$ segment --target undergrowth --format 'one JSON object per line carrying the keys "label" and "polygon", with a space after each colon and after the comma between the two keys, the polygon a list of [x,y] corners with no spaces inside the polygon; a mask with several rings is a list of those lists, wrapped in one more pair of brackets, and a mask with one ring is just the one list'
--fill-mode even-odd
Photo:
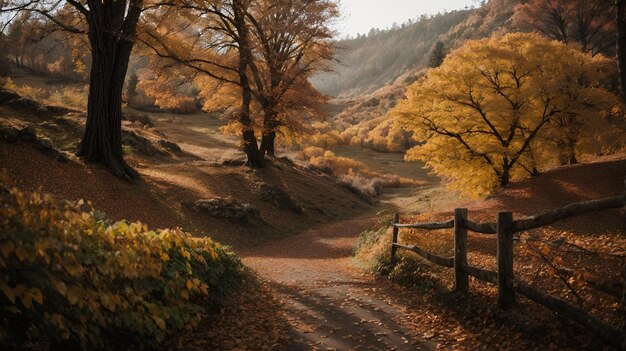
{"label": "undergrowth", "polygon": [[6,78],[0,84],[0,88],[13,91],[24,97],[32,99],[42,104],[67,107],[85,110],[87,102],[87,92],[85,88],[65,87],[61,89],[47,90],[26,85],[17,86],[10,78]]}
{"label": "undergrowth", "polygon": [[413,187],[414,186],[423,185],[424,181],[401,177],[396,175],[382,174],[371,170],[363,163],[347,157],[336,156],[332,151],[315,146],[308,146],[300,154],[300,158],[308,163],[309,169],[324,173],[337,178],[339,185],[344,187],[355,193],[363,195],[368,198],[378,198],[383,192],[383,188]]}
{"label": "undergrowth", "polygon": [[25,193],[16,189],[9,190],[0,187],[0,308],[0,349],[160,349],[169,336],[194,327],[200,320],[225,304],[248,274],[240,261],[229,251],[210,239],[195,239],[178,229],[151,231],[143,223],[110,222],[90,206],[82,202],[71,203],[54,201],[47,195]]}

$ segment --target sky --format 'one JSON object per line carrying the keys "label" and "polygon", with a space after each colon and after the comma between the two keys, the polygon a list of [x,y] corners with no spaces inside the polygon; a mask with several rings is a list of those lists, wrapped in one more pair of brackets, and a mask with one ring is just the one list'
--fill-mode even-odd
{"label": "sky", "polygon": [[415,19],[423,14],[430,15],[447,10],[463,9],[466,6],[477,5],[477,0],[361,0],[341,0],[340,5],[342,12],[342,17],[337,25],[340,37],[351,36],[356,36],[357,32],[363,34],[368,32],[372,28],[384,29],[392,26],[395,21],[398,25],[410,19]]}

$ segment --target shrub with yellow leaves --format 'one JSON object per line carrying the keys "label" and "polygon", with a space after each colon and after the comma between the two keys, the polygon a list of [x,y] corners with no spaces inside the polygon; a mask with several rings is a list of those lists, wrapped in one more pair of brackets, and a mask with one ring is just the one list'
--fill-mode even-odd
{"label": "shrub with yellow leaves", "polygon": [[196,239],[178,229],[173,230],[151,231],[142,223],[109,222],[98,212],[85,203],[56,202],[46,195],[24,193],[16,189],[8,190],[0,187],[0,310],[0,349],[58,348],[83,349],[151,349],[159,347],[170,333],[193,327],[209,312],[222,305],[246,275],[243,265],[235,256],[210,239]]}

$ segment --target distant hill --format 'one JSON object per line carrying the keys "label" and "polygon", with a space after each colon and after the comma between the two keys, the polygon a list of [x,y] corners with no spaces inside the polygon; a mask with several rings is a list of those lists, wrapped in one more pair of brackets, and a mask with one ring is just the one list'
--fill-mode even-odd
{"label": "distant hill", "polygon": [[365,93],[370,93],[384,86],[392,84],[400,77],[410,76],[406,73],[415,73],[427,68],[429,56],[435,43],[441,39],[448,51],[461,45],[465,40],[486,37],[498,31],[507,32],[512,28],[510,21],[514,6],[521,0],[490,0],[481,7],[464,10],[458,10],[430,17],[422,16],[418,19],[387,30],[372,29],[368,34],[352,39],[342,40],[337,43],[339,63],[335,65],[333,73],[327,73],[316,76],[313,80],[314,86],[324,93],[333,96],[353,96]]}
{"label": "distant hill", "polygon": [[512,23],[514,7],[523,0],[490,0],[479,8],[455,11],[430,17],[422,16],[418,21],[406,23],[402,26],[382,31],[374,29],[367,34],[351,39],[338,42],[340,49],[337,57],[340,63],[336,65],[334,73],[327,73],[314,77],[313,82],[314,86],[327,95],[334,96],[330,101],[329,111],[331,118],[331,123],[346,143],[362,145],[376,150],[401,152],[414,145],[411,134],[403,131],[386,117],[386,113],[403,96],[407,86],[424,75],[428,68],[429,57],[435,43],[441,41],[448,52],[460,47],[467,40],[489,37],[495,33],[505,33],[517,30]]}
{"label": "distant hill", "polygon": [[354,39],[342,40],[337,43],[339,63],[335,67],[335,72],[318,76],[314,81],[315,86],[325,94],[333,95],[352,94],[370,91],[393,82],[400,75],[408,70],[423,67],[427,64],[429,54],[434,43],[444,34],[467,18],[472,10],[461,10],[429,17],[423,17],[416,22],[405,23],[401,27],[385,30],[372,29],[367,35],[361,35]]}

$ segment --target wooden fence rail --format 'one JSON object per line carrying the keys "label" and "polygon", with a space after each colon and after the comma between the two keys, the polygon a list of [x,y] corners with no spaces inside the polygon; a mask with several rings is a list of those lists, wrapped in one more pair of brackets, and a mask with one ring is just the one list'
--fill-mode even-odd
{"label": "wooden fence rail", "polygon": [[[557,298],[514,279],[513,260],[513,235],[518,232],[542,227],[564,219],[595,211],[622,208],[626,211],[626,190],[624,195],[574,203],[560,208],[530,217],[514,220],[511,212],[499,212],[497,222],[485,223],[476,223],[468,220],[468,209],[456,209],[452,220],[445,222],[417,223],[400,223],[400,217],[397,212],[392,220],[393,234],[391,248],[391,261],[395,264],[397,249],[402,249],[410,251],[437,265],[454,268],[455,282],[455,290],[467,291],[469,287],[469,276],[498,285],[498,305],[504,309],[514,306],[516,292],[582,325],[613,347],[626,350],[626,331],[614,326],[591,315],[566,301]],[[399,228],[425,229],[429,230],[454,228],[454,257],[444,257],[432,254],[423,249],[413,245],[399,244]],[[467,259],[467,231],[497,235],[497,272],[470,266]],[[581,276],[592,288],[622,299],[626,309],[626,283],[608,280],[585,271]],[[561,274],[573,276],[575,272],[562,269]],[[623,268],[626,276],[626,265]],[[626,231],[626,215],[624,223]]]}

